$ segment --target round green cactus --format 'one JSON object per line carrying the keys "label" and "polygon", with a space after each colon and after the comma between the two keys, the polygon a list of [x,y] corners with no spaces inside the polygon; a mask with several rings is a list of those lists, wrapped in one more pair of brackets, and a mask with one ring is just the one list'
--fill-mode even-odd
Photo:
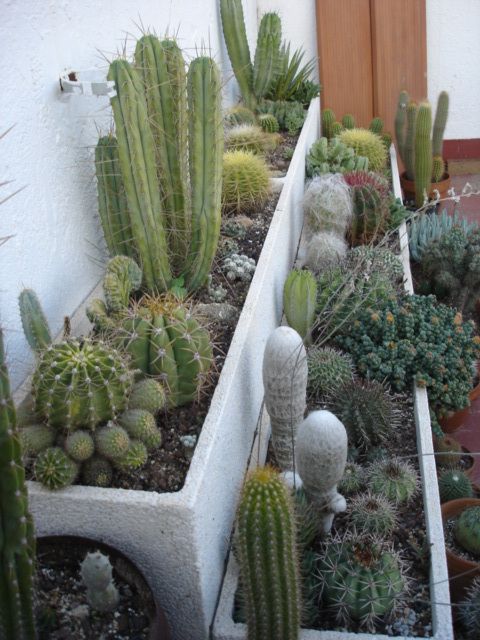
{"label": "round green cactus", "polygon": [[370,465],[367,471],[367,484],[370,490],[374,493],[383,495],[397,505],[407,503],[418,489],[418,474],[410,463],[397,458],[393,458],[385,460],[381,460]]}
{"label": "round green cactus", "polygon": [[111,419],[126,406],[132,382],[132,374],[119,352],[101,343],[86,338],[82,340],[70,339],[51,346],[39,354],[32,385],[36,411],[50,426],[67,428],[86,427],[93,429],[98,423]]}
{"label": "round green cactus", "polygon": [[222,208],[228,214],[236,214],[250,211],[253,209],[262,207],[270,193],[270,177],[268,167],[263,159],[245,151],[229,151],[224,154],[222,193]]}
{"label": "round green cactus", "polygon": [[127,454],[130,446],[130,440],[129,435],[125,429],[118,425],[109,422],[109,424],[96,430],[95,435],[95,446],[97,453],[106,458],[113,461],[121,459]]}
{"label": "round green cactus", "polygon": [[225,120],[228,125],[233,126],[242,124],[255,125],[256,123],[256,119],[255,114],[251,110],[246,107],[241,105],[238,105],[228,110],[226,115]]}
{"label": "round green cactus", "polygon": [[308,386],[307,388],[309,395],[318,399],[324,399],[328,393],[334,389],[342,386],[349,381],[353,379],[354,372],[353,361],[349,355],[331,347],[314,346],[309,349],[307,354],[308,370]]}
{"label": "round green cactus", "polygon": [[459,470],[450,470],[443,473],[439,478],[438,482],[441,502],[462,498],[469,498],[473,497],[473,490],[471,482],[467,475],[463,472]]}
{"label": "round green cactus", "polygon": [[49,326],[37,296],[33,290],[29,289],[24,289],[19,296],[19,307],[23,330],[26,338],[31,348],[36,352],[46,348],[51,344],[52,340]]}
{"label": "round green cactus", "polygon": [[480,557],[480,506],[474,506],[466,509],[462,512],[455,523],[454,534],[457,542],[465,549],[477,557]]}
{"label": "round green cactus", "polygon": [[321,117],[322,131],[322,135],[329,139],[333,137],[332,127],[336,119],[335,114],[332,110],[327,108],[322,111]]}
{"label": "round green cactus", "polygon": [[89,486],[104,487],[108,487],[110,486],[113,474],[113,468],[109,461],[99,456],[94,456],[87,460],[82,466],[82,475],[84,483]]}
{"label": "round green cactus", "polygon": [[242,124],[244,125],[238,125],[227,130],[225,136],[225,145],[227,150],[236,151],[241,151],[250,152],[256,154],[261,154],[275,146],[273,143],[273,138],[269,137],[260,127],[253,125]]}
{"label": "round green cactus", "polygon": [[155,415],[157,413],[166,406],[167,401],[164,387],[157,381],[153,379],[143,379],[136,383],[133,387],[129,398],[128,409],[142,409]]}
{"label": "round green cactus", "polygon": [[28,455],[35,455],[47,448],[53,446],[57,433],[55,429],[43,424],[35,424],[33,425],[29,425],[19,429],[19,436],[22,447],[23,454]]}
{"label": "round green cactus", "polygon": [[349,147],[354,149],[357,155],[368,158],[368,168],[372,171],[380,171],[385,167],[387,160],[387,153],[381,138],[373,132],[366,129],[358,128],[346,129],[340,133],[339,138],[341,142]]}
{"label": "round green cactus", "polygon": [[480,577],[476,576],[467,591],[466,596],[458,605],[458,616],[464,629],[467,634],[466,638],[472,640],[480,637]]}
{"label": "round green cactus", "polygon": [[342,121],[341,123],[345,129],[354,129],[356,125],[354,116],[351,114],[346,114],[342,117]]}
{"label": "round green cactus", "polygon": [[356,531],[381,536],[386,536],[394,530],[397,522],[397,514],[395,506],[383,495],[367,492],[367,493],[359,495],[352,499],[349,506],[350,520]]}
{"label": "round green cactus", "polygon": [[156,425],[155,419],[153,415],[147,411],[139,409],[131,409],[122,414],[119,419],[120,423],[132,439],[140,440],[147,448],[148,451],[159,447],[162,441],[162,436],[161,432]]}
{"label": "round green cactus", "polygon": [[51,490],[61,489],[72,484],[77,476],[79,467],[60,447],[50,447],[41,452],[36,459],[34,467],[34,472],[36,480]]}
{"label": "round green cactus", "polygon": [[262,130],[268,133],[277,133],[279,130],[279,124],[277,118],[272,114],[261,114],[257,117]]}
{"label": "round green cactus", "polygon": [[347,462],[342,479],[338,485],[339,492],[347,495],[356,493],[365,487],[365,471],[362,466],[354,462]]}
{"label": "round green cactus", "polygon": [[[434,440],[435,458],[436,464],[440,467],[457,467],[460,461],[462,453],[462,449],[461,445],[458,441],[442,432],[440,436],[434,433]],[[434,426],[432,420],[432,431]],[[438,424],[437,422],[438,428],[440,428]]]}
{"label": "round green cactus", "polygon": [[139,440],[131,440],[129,448],[124,456],[117,460],[115,460],[115,466],[122,470],[132,470],[141,468],[147,462],[148,454],[147,448],[144,443]]}
{"label": "round green cactus", "polygon": [[382,617],[390,614],[398,608],[408,591],[408,582],[404,572],[401,559],[390,544],[368,536],[353,533],[345,536],[343,540],[336,539],[325,544],[324,550],[318,561],[318,571],[323,588],[322,596],[325,603],[342,625],[356,621],[362,628],[375,632],[375,621]]}
{"label": "round green cactus", "polygon": [[94,440],[89,432],[82,430],[78,430],[71,433],[66,437],[64,445],[65,450],[72,459],[78,462],[83,462],[90,458],[94,454],[95,448]]}

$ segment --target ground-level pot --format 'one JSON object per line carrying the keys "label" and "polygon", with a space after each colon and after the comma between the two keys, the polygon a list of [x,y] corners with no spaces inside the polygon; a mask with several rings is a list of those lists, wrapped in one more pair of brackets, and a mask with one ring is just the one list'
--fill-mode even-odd
{"label": "ground-level pot", "polygon": [[[451,184],[450,174],[446,173],[441,181],[432,184],[431,189],[428,196],[430,201],[439,198],[443,199],[443,198],[447,197]],[[400,177],[401,187],[403,192],[404,200],[409,201],[414,201],[416,197],[415,186],[415,182],[406,178],[405,172],[403,172]]]}
{"label": "ground-level pot", "polygon": [[[279,324],[282,312],[283,285],[295,257],[303,221],[298,213],[304,191],[305,157],[312,143],[320,136],[320,110],[318,97],[312,101],[293,156],[247,296],[182,489],[177,492],[163,493],[113,488],[99,488],[76,485],[56,492],[49,491],[36,482],[28,482],[30,505],[38,535],[79,535],[106,543],[121,551],[140,568],[155,596],[163,605],[174,640],[207,640],[218,596],[237,502],[256,431],[259,427],[263,397],[261,353],[270,334]],[[72,332],[78,336],[76,321],[72,317]],[[97,298],[100,292],[98,287],[91,295]],[[79,313],[83,319],[86,300]],[[17,394],[16,402],[23,398]]]}
{"label": "ground-level pot", "polygon": [[[458,555],[451,549],[447,545],[446,553],[450,585],[450,589],[451,597],[453,602],[458,602],[465,596],[466,590],[476,576],[480,576],[480,562],[471,561]],[[459,516],[467,507],[480,506],[480,499],[472,498],[463,498],[446,502],[441,505],[443,523],[445,524],[449,519]]]}
{"label": "ground-level pot", "polygon": [[473,414],[472,412],[475,410],[475,401],[480,399],[480,383],[470,391],[469,396],[470,405],[462,409],[445,418],[439,418],[439,423],[442,429],[446,433],[453,433],[463,425],[466,423]]}

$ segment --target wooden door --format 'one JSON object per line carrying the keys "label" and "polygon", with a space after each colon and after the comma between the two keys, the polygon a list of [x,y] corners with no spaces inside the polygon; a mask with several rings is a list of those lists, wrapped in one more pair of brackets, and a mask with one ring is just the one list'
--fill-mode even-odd
{"label": "wooden door", "polygon": [[381,116],[385,123],[385,129],[393,133],[394,119],[398,94],[404,88],[416,99],[426,98],[427,92],[426,29],[426,17],[425,0],[317,0],[317,34],[320,81],[322,85],[322,108],[330,107],[334,110],[339,121],[344,113],[353,113],[359,126],[367,126],[373,116]]}

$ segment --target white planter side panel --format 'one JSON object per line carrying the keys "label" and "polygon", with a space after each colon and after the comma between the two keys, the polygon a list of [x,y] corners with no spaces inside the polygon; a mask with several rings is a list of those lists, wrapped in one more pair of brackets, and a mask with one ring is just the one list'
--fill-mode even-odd
{"label": "white planter side panel", "polygon": [[[448,580],[440,505],[436,475],[427,395],[424,389],[414,388],[414,409],[422,486],[427,534],[431,554],[430,585],[430,595],[432,606],[433,640],[453,640],[452,620]],[[213,640],[247,640],[246,625],[233,622],[233,613],[235,593],[238,586],[239,568],[234,556],[230,553],[225,577],[213,627]],[[392,637],[381,634],[355,633],[301,629],[299,640],[388,640]],[[399,230],[405,276],[404,279],[406,292],[413,293],[408,250],[408,237],[405,224]],[[391,151],[391,161],[395,196],[401,198],[401,194],[395,150],[392,144]],[[403,640],[415,640],[412,636]]]}
{"label": "white planter side panel", "polygon": [[298,214],[298,206],[303,193],[305,154],[319,132],[319,99],[313,101],[295,151],[249,292],[201,433],[183,489],[176,493],[160,493],[109,488],[105,489],[77,486],[51,493],[35,482],[29,482],[30,503],[38,535],[81,535],[102,541],[121,550],[140,567],[167,615],[176,640],[200,640],[207,638],[220,588],[237,499],[242,483],[262,407],[263,389],[261,382],[262,355],[267,337],[279,324],[281,316],[283,282],[295,256],[302,225],[302,216]]}

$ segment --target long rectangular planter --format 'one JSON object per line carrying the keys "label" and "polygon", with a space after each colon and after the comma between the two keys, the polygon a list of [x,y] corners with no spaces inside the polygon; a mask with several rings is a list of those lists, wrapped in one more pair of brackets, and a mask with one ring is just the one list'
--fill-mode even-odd
{"label": "long rectangular planter", "polygon": [[263,390],[261,383],[262,353],[269,334],[279,324],[282,312],[282,295],[284,280],[294,260],[302,226],[298,211],[303,192],[305,156],[311,144],[319,136],[320,116],[319,99],[314,99],[311,104],[293,156],[250,288],[182,489],[174,494],[121,489],[75,486],[56,492],[50,492],[34,481],[28,483],[30,503],[38,535],[78,535],[104,542],[122,551],[141,569],[168,618],[175,640],[201,640],[208,637],[221,583],[237,499],[243,480],[262,408]]}
{"label": "long rectangular planter", "polygon": [[[430,550],[430,593],[432,616],[433,636],[434,640],[453,640],[453,634],[449,586],[445,552],[445,547],[431,431],[428,397],[425,389],[413,386],[415,421],[426,525],[427,539]],[[246,640],[247,634],[246,625],[233,622],[234,599],[238,584],[239,568],[234,556],[230,554],[223,586],[214,622],[213,633],[213,640]],[[299,640],[391,640],[391,636],[380,634],[357,633],[301,629]],[[399,229],[401,256],[404,269],[404,285],[406,293],[414,293],[410,267],[407,227],[403,222]],[[394,193],[395,197],[402,197],[399,179],[396,154],[393,144],[390,151]],[[266,448],[259,445],[261,451],[266,452]],[[413,638],[401,637],[405,640],[414,640]],[[259,461],[264,462],[266,456]]]}

